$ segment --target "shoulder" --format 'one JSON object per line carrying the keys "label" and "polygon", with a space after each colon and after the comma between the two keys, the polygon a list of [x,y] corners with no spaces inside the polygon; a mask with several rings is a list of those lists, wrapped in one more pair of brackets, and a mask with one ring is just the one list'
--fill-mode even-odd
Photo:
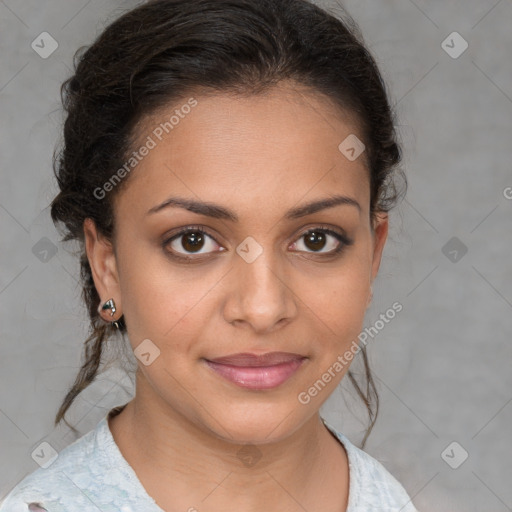
{"label": "shoulder", "polygon": [[344,446],[348,456],[350,477],[349,492],[349,501],[347,512],[360,512],[372,510],[378,510],[384,512],[418,512],[414,506],[410,497],[398,480],[376,459],[356,446],[344,435],[333,428],[324,421],[327,427],[338,439]]}
{"label": "shoulder", "polygon": [[0,504],[0,512],[37,512],[46,510],[50,512],[69,512],[86,510],[90,509],[91,503],[97,494],[101,495],[101,489],[105,479],[105,474],[109,474],[108,450],[103,450],[105,440],[102,436],[106,424],[104,419],[97,424],[96,428],[90,431],[63,449],[48,466],[39,468],[28,475],[12,489]]}

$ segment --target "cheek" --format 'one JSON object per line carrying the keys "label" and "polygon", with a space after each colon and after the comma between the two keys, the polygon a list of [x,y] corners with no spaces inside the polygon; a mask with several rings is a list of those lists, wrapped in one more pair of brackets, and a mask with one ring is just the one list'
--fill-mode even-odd
{"label": "cheek", "polygon": [[368,267],[363,258],[354,257],[352,261],[347,261],[345,265],[340,267],[328,277],[316,281],[315,286],[311,286],[311,277],[305,285],[304,292],[298,296],[308,297],[304,302],[304,311],[315,321],[324,337],[323,349],[331,348],[338,350],[351,343],[360,334],[364,320],[370,288]]}
{"label": "cheek", "polygon": [[155,249],[144,249],[144,244],[140,244],[137,248],[131,251],[119,251],[122,264],[120,271],[120,279],[123,311],[130,334],[134,336],[134,342],[139,338],[154,338],[158,344],[165,343],[167,338],[172,337],[174,331],[187,324],[185,320],[199,304],[206,293],[208,280],[200,280],[191,284],[191,269],[180,269],[172,265]]}

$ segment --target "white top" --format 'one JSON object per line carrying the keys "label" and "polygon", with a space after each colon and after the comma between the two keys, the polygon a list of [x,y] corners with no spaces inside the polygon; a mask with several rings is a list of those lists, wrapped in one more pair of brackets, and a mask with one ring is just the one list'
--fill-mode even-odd
{"label": "white top", "polygon": [[[10,492],[0,504],[0,512],[94,512],[163,512],[153,498],[149,496],[132,468],[124,458],[114,440],[107,422],[108,414],[119,412],[123,405],[108,412],[95,428],[69,445],[59,453],[57,458],[45,469],[41,467],[28,475]],[[347,437],[337,431],[323,420],[325,425],[345,447],[349,463],[349,499],[347,512],[367,512],[371,511],[394,512],[418,512],[401,484],[375,459],[351,443]]]}

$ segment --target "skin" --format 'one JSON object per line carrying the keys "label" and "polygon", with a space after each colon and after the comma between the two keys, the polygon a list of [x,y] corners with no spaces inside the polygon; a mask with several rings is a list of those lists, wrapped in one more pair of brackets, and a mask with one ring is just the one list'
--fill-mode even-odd
{"label": "skin", "polygon": [[[319,410],[348,370],[348,364],[307,404],[300,404],[298,394],[309,389],[360,334],[388,231],[388,215],[380,214],[372,225],[369,213],[370,188],[364,155],[350,162],[337,147],[350,134],[360,134],[353,117],[336,109],[324,97],[283,82],[264,95],[247,97],[225,95],[195,96],[199,104],[139,163],[115,201],[116,234],[113,245],[98,234],[90,218],[84,224],[87,253],[101,302],[113,297],[118,310],[112,319],[108,311],[101,313],[106,322],[124,316],[132,349],[148,338],[161,352],[148,367],[139,362],[135,398],[109,424],[116,443],[150,496],[166,511],[197,511],[243,510],[247,512],[264,510],[341,512],[347,509],[349,477],[346,451],[320,421]],[[274,351],[294,352],[308,357],[297,372],[278,388],[257,391],[241,388],[213,372],[202,360],[243,352],[261,354]],[[145,213],[172,195],[219,204],[237,213],[239,222],[216,219],[178,208],[166,208],[150,216]],[[358,201],[361,210],[351,205],[338,205],[291,221],[283,218],[289,209],[336,194],[348,196]],[[352,242],[338,255],[328,255],[340,242],[327,233],[324,247],[308,244],[304,232],[323,224],[335,230],[344,230]],[[186,234],[163,247],[163,242],[184,226],[202,225],[208,233],[198,255],[182,244]],[[264,250],[253,263],[247,263],[235,250],[250,235]],[[139,127],[141,141],[175,110],[174,104]],[[245,466],[236,454],[247,443],[262,456],[254,466]],[[191,263],[171,259],[172,251],[197,258]]]}

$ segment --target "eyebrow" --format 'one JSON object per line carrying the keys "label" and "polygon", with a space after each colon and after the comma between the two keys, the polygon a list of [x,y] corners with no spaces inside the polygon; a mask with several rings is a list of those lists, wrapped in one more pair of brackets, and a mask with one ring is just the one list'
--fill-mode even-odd
{"label": "eyebrow", "polygon": [[[145,214],[148,215],[156,213],[166,208],[171,207],[183,208],[194,213],[218,219],[229,220],[237,223],[239,219],[236,213],[220,205],[209,202],[205,202],[177,197],[170,197],[160,204],[153,207]],[[292,220],[306,216],[317,212],[326,209],[341,205],[349,205],[357,208],[361,213],[361,205],[353,198],[341,195],[336,195],[328,198],[313,201],[304,205],[290,209],[284,216],[286,220]]]}

